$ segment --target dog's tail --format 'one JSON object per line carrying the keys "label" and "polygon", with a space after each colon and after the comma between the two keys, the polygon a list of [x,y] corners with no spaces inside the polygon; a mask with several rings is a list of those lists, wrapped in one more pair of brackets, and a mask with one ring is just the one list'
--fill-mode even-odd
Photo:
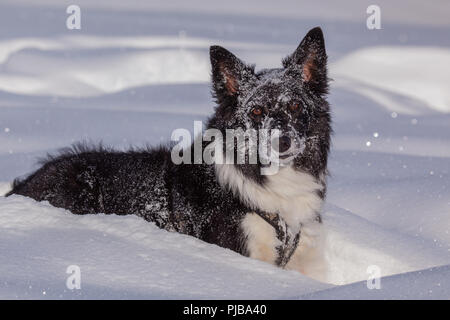
{"label": "dog's tail", "polygon": [[11,189],[2,196],[7,197],[8,197],[16,193],[16,191],[19,185],[21,184],[22,180],[20,179],[15,179],[11,185]]}

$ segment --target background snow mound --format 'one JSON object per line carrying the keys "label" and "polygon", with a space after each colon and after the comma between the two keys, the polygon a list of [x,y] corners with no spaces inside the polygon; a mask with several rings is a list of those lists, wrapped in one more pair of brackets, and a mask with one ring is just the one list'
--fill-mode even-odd
{"label": "background snow mound", "polygon": [[66,52],[43,51],[34,49],[24,49],[10,56],[3,64],[4,74],[0,76],[0,90],[6,91],[17,94],[36,95],[49,95],[53,94],[65,97],[76,97],[97,96],[107,93],[112,93],[135,87],[154,84],[207,82],[209,69],[208,56],[203,52],[197,52],[193,50],[176,50],[163,49],[147,51],[139,51],[129,50],[125,53],[104,52],[100,55],[93,55],[91,50],[77,54],[72,57],[73,49]]}
{"label": "background snow mound", "polygon": [[361,49],[332,64],[331,71],[332,77],[338,80],[336,84],[353,90],[374,100],[389,110],[409,114],[419,114],[425,112],[420,106],[412,103],[403,103],[391,98],[389,94],[396,94],[412,100],[416,99],[425,104],[429,109],[441,112],[450,113],[450,92],[448,88],[450,81],[450,49],[435,47],[395,47],[384,46]]}

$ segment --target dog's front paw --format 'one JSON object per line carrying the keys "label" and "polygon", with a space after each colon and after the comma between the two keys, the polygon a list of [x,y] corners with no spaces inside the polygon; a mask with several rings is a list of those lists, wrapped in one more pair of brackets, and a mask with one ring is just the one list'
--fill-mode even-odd
{"label": "dog's front paw", "polygon": [[300,231],[293,233],[284,220],[280,218],[280,228],[276,228],[277,238],[282,243],[278,246],[276,248],[278,255],[276,262],[277,266],[285,267],[290,260],[293,254],[298,246],[300,238]]}
{"label": "dog's front paw", "polygon": [[260,216],[274,228],[276,236],[280,244],[276,246],[277,256],[275,260],[275,264],[281,267],[285,267],[287,263],[288,263],[294,252],[298,246],[300,238],[300,227],[299,231],[294,233],[283,218],[278,214],[274,213],[270,213],[259,211],[258,214]]}

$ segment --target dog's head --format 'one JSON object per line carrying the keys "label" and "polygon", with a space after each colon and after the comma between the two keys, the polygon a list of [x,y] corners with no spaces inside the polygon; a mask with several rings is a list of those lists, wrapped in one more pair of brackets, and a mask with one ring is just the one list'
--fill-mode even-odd
{"label": "dog's head", "polygon": [[214,127],[220,130],[241,128],[245,130],[252,128],[257,130],[264,129],[270,130],[277,129],[276,143],[271,136],[271,142],[277,144],[278,156],[281,162],[292,164],[297,168],[303,169],[317,175],[324,170],[329,146],[330,125],[329,108],[324,96],[328,93],[327,60],[323,35],[320,28],[313,28],[304,38],[296,50],[282,61],[282,68],[272,69],[264,69],[256,73],[253,66],[247,65],[229,51],[219,46],[211,46],[210,51],[212,70],[213,93],[218,105],[216,112],[210,122],[210,127]]}

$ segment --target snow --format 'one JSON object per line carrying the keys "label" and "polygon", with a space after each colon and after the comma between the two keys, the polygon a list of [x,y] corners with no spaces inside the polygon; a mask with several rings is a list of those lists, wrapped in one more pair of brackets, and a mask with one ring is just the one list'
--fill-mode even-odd
{"label": "snow", "polygon": [[450,282],[450,266],[446,265],[407,273],[399,274],[383,278],[380,289],[368,289],[366,281],[319,291],[301,297],[305,299],[332,299],[338,297],[341,299],[354,299],[356,295],[360,299],[448,299]]}
{"label": "snow", "polygon": [[[356,91],[371,98],[387,108],[407,114],[419,114],[426,113],[426,109],[413,105],[398,104],[389,99],[389,94],[395,94],[417,100],[430,109],[450,113],[450,104],[448,86],[450,79],[450,49],[445,49],[434,47],[381,47],[361,49],[347,56],[333,65],[333,76],[337,79],[345,79],[353,83],[344,85],[354,87]],[[408,54],[404,55],[406,49]],[[429,63],[431,61],[440,63]],[[359,72],[354,72],[355,68]]]}
{"label": "snow", "polygon": [[[2,200],[0,247],[2,254],[2,273],[0,298],[41,298],[43,290],[47,299],[70,298],[128,298],[132,299],[155,298],[191,298],[206,299],[212,297],[218,299],[242,298],[269,299],[274,297],[285,298],[307,292],[309,288],[323,288],[328,286],[298,275],[295,271],[280,272],[276,267],[246,258],[232,251],[202,242],[192,237],[164,231],[134,216],[75,216],[63,210],[54,208],[47,204],[17,197]],[[81,272],[81,291],[70,291],[65,286],[67,277],[66,268],[70,265],[79,265]],[[249,287],[258,289],[249,295]]]}
{"label": "snow", "polygon": [[[183,1],[147,2],[76,1],[82,11],[82,30],[65,29],[65,6],[54,0],[43,0],[38,7],[34,2],[5,0],[0,7],[0,195],[6,193],[12,180],[37,168],[36,158],[80,140],[100,141],[120,149],[169,141],[173,129],[184,128],[193,131],[193,120],[204,120],[214,110],[210,94],[208,45],[221,44],[247,62],[256,63],[258,68],[279,66],[283,57],[292,52],[309,29],[317,25],[323,27],[330,63],[331,88],[329,99],[333,111],[334,131],[327,200],[323,213],[326,232],[325,249],[328,283],[322,283],[298,272],[283,270],[184,235],[166,232],[134,216],[76,216],[47,204],[16,196],[0,199],[0,298],[62,298],[67,299],[122,298],[282,299],[286,298],[403,299],[450,298],[450,105],[449,76],[450,72],[449,7],[445,1],[418,10],[421,1],[408,1],[408,9],[388,1],[378,1],[382,11],[382,31],[365,29],[365,4],[356,0],[339,6],[330,1],[324,3],[290,1],[273,9],[271,1],[246,2],[230,1],[225,4],[192,1],[187,8]],[[66,268],[77,264],[81,271],[81,290],[68,290]],[[375,265],[380,269],[381,289],[367,289],[368,267]]]}

